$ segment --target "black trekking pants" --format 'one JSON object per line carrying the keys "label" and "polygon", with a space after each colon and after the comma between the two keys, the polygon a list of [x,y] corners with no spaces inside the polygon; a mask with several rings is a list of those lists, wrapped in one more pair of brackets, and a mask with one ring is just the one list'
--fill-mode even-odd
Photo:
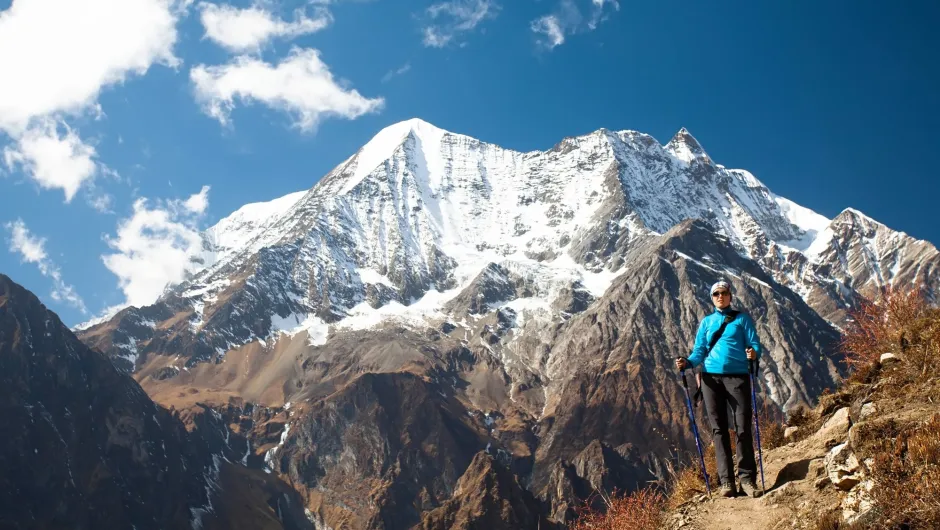
{"label": "black trekking pants", "polygon": [[733,485],[733,470],[729,429],[729,407],[734,423],[733,427],[736,434],[736,448],[738,475],[742,480],[754,481],[756,477],[756,465],[752,437],[752,413],[750,399],[750,381],[748,375],[723,375],[702,373],[702,393],[709,425],[712,431],[716,455],[718,475],[722,485]]}

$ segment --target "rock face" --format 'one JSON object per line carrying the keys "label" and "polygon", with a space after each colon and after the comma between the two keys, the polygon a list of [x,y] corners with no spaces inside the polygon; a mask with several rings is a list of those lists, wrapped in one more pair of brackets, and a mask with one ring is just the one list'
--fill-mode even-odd
{"label": "rock face", "polygon": [[[188,430],[176,415],[154,404],[134,380],[117,369],[106,357],[87,348],[29,292],[0,274],[0,431],[4,432],[0,446],[0,525],[4,528],[42,528],[51,527],[88,528],[212,528],[223,515],[217,498],[224,494],[222,474],[227,465],[204,436],[206,429]],[[255,493],[244,497],[241,509],[252,509],[268,518],[262,528],[305,528],[310,524],[294,511],[295,524],[289,524],[292,511],[285,506],[283,522],[264,505],[267,499]],[[270,477],[261,482],[271,488]]]}
{"label": "rock face", "polygon": [[357,527],[380,528],[407,528],[420,521],[421,512],[434,508],[451,496],[455,485],[475,454],[485,448],[484,437],[459,404],[439,396],[433,387],[412,374],[367,374],[355,380],[328,400],[319,402],[287,424],[278,449],[270,459],[272,470],[287,475],[292,483],[309,498],[316,497],[319,505],[342,506],[343,516],[333,513],[332,520],[342,519]]}
{"label": "rock face", "polygon": [[439,507],[427,513],[416,528],[422,530],[467,530],[476,529],[511,530],[523,528],[562,528],[541,516],[543,509],[532,495],[520,486],[513,474],[484,452],[476,454],[465,472],[458,482],[452,498]]}
{"label": "rock face", "polygon": [[921,284],[934,296],[940,275],[937,249],[849,210],[829,220],[772,193],[750,173],[716,164],[686,129],[664,145],[637,131],[601,131],[563,140],[547,151],[519,153],[413,120],[387,128],[307,191],[242,208],[207,231],[201,269],[149,307],[126,308],[111,319],[81,327],[81,340],[111,357],[160,403],[189,411],[199,403],[223,417],[233,436],[217,444],[235,462],[234,447],[243,448],[248,466],[259,465],[293,485],[317,526],[396,529],[424,523],[427,513],[453,514],[476,502],[501,512],[500,502],[453,495],[480,450],[493,455],[557,522],[596,490],[629,490],[663,476],[674,448],[694,450],[672,359],[689,351],[700,319],[711,311],[708,287],[721,277],[733,284],[735,306],[751,314],[765,350],[760,378],[763,400],[782,408],[811,403],[841,377],[836,362],[837,330],[848,307],[885,285]]}
{"label": "rock face", "polygon": [[183,425],[166,411],[154,405],[137,383],[117,370],[107,359],[83,345],[36,298],[4,276],[0,276],[0,405],[0,426],[4,434],[0,454],[0,511],[5,523],[25,528],[70,525],[79,528],[159,528],[188,526],[193,511],[207,505],[206,488],[209,484],[200,470],[206,455],[192,454]]}

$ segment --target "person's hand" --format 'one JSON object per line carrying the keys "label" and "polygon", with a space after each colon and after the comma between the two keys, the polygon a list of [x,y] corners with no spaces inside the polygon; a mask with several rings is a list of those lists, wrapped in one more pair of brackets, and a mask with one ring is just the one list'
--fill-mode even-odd
{"label": "person's hand", "polygon": [[676,369],[681,370],[679,371],[683,370],[687,367],[688,363],[686,359],[680,357],[675,360]]}
{"label": "person's hand", "polygon": [[753,348],[748,347],[746,350],[747,359],[750,361],[754,360],[757,358],[757,354]]}

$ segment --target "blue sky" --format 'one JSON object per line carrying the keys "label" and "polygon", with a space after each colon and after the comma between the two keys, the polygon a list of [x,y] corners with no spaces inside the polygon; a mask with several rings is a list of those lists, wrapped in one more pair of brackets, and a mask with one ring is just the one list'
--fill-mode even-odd
{"label": "blue sky", "polygon": [[932,215],[939,190],[933,154],[935,125],[940,117],[940,36],[933,30],[940,20],[937,2],[640,2],[603,0],[338,0],[193,3],[173,0],[0,0],[0,217],[0,270],[35,292],[71,326],[122,302],[144,300],[167,279],[178,275],[193,234],[246,203],[268,200],[309,187],[387,124],[417,116],[440,127],[520,150],[547,149],[564,137],[606,128],[643,130],[664,143],[681,127],[687,127],[718,163],[750,170],[773,191],[830,218],[850,205],[894,228],[937,243],[940,231]]}

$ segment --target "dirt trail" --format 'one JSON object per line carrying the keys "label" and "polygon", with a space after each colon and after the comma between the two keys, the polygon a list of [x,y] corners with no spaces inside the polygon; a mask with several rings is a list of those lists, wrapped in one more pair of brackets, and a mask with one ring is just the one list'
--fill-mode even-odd
{"label": "dirt trail", "polygon": [[669,529],[719,530],[775,530],[801,527],[799,513],[806,513],[807,509],[821,512],[830,510],[839,505],[840,495],[831,488],[817,488],[815,482],[826,475],[824,460],[827,450],[845,435],[847,429],[837,426],[827,432],[821,431],[808,439],[764,452],[764,473],[767,492],[760,498],[750,498],[741,494],[733,498],[722,498],[713,493],[711,500],[700,497],[679,508],[669,521]]}

